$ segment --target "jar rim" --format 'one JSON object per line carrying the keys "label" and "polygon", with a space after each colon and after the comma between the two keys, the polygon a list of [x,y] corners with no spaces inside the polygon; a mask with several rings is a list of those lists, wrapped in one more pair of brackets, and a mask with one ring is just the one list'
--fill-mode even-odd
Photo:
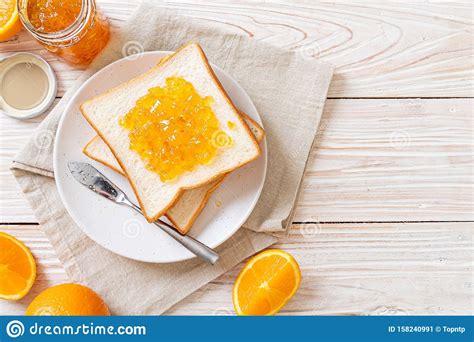
{"label": "jar rim", "polygon": [[81,10],[78,17],[68,26],[62,30],[51,32],[46,32],[38,30],[31,24],[27,12],[28,0],[17,0],[17,8],[20,19],[27,30],[37,39],[44,42],[57,42],[69,39],[74,39],[75,36],[82,31],[88,22],[92,14],[95,7],[94,0],[81,0]]}

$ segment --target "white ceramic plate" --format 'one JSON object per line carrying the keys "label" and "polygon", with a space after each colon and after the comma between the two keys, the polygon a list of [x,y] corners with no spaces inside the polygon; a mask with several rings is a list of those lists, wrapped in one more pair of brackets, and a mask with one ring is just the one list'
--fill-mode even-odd
{"label": "white ceramic plate", "polygon": [[[186,260],[195,256],[155,226],[148,223],[145,219],[128,208],[120,206],[94,193],[79,183],[70,175],[67,165],[67,161],[85,161],[91,163],[120,187],[134,202],[138,203],[128,182],[125,178],[104,166],[91,160],[82,153],[82,148],[96,134],[79,112],[79,105],[86,100],[126,81],[144,72],[157,63],[158,60],[170,52],[148,52],[138,56],[128,57],[115,62],[102,69],[85,82],[68,104],[58,127],[54,149],[54,168],[56,183],[63,202],[68,212],[81,229],[93,240],[113,252],[132,259],[148,262],[165,263]],[[261,142],[262,154],[259,159],[237,170],[228,176],[220,187],[214,192],[207,205],[195,223],[189,234],[212,248],[216,247],[232,236],[246,220],[252,211],[260,195],[264,183],[267,162],[266,141]],[[223,70],[213,65],[214,71],[236,106],[262,125],[262,123],[255,107],[246,92]]]}

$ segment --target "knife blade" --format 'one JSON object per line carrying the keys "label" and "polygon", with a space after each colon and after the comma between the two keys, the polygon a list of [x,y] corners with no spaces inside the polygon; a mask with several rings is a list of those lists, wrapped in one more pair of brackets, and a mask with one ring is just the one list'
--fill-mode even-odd
{"label": "knife blade", "polygon": [[87,163],[70,161],[68,163],[68,167],[71,173],[76,180],[80,183],[87,187],[91,190],[108,199],[118,203],[122,203],[126,195],[110,180],[91,165]]}

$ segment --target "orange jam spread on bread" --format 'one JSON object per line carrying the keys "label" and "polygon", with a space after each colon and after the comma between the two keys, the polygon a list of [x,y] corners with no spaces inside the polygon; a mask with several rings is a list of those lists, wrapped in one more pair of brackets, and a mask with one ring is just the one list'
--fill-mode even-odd
{"label": "orange jam spread on bread", "polygon": [[138,153],[148,169],[159,174],[161,181],[167,181],[172,180],[184,173],[193,170],[199,165],[205,165],[211,163],[216,155],[219,148],[232,144],[232,138],[219,128],[219,122],[211,107],[214,99],[209,96],[201,97],[191,83],[180,77],[168,77],[164,86],[159,86],[149,89],[147,94],[137,100],[134,107],[124,116],[120,118],[119,124],[129,131],[130,149]]}

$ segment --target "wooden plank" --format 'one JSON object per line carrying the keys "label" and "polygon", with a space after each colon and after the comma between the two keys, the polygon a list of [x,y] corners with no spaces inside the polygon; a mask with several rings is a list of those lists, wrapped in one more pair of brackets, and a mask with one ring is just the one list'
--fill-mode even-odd
{"label": "wooden plank", "polygon": [[[292,315],[384,315],[388,314],[439,315],[472,315],[473,257],[473,223],[441,223],[399,224],[351,224],[295,225],[288,236],[275,246],[291,253],[297,260],[301,267],[303,278],[300,290],[281,313]],[[54,284],[68,281],[48,242],[37,226],[5,226],[0,229],[19,238],[31,249],[40,266],[38,280],[30,294],[19,302],[0,301],[0,315],[11,314],[22,314],[28,304],[39,291]],[[171,309],[167,314],[176,315],[226,315],[233,314],[231,295],[232,285],[243,263],[199,290]]]}
{"label": "wooden plank", "polygon": [[[473,170],[472,109],[474,104],[472,99],[419,100],[413,99],[398,100],[328,100],[315,147],[309,161],[301,195],[294,220],[298,222],[436,221],[474,220],[473,203]],[[0,116],[0,183],[0,222],[35,222],[34,216],[19,190],[8,168],[12,157],[28,138],[39,120],[22,122]]]}
{"label": "wooden plank", "polygon": [[414,100],[405,99],[376,101],[366,100],[328,101],[315,148],[310,159],[294,221],[301,222],[356,222],[379,221],[441,221],[474,220],[474,199],[473,195],[474,177],[474,151],[472,110],[474,103],[472,99]]}
{"label": "wooden plank", "polygon": [[[472,97],[474,93],[474,42],[471,38],[473,29],[473,2],[459,3],[432,3],[405,1],[401,3],[390,3],[370,1],[347,2],[279,1],[267,2],[229,1],[223,2],[188,0],[187,2],[177,1],[160,2],[161,7],[174,9],[185,15],[213,22],[219,22],[236,31],[284,48],[299,51],[304,58],[315,56],[333,63],[337,68],[329,93],[329,97]],[[63,93],[80,74],[80,70],[60,62],[34,42],[31,36],[24,32],[7,43],[0,44],[1,53],[24,51],[40,53],[51,62],[59,77],[59,93]],[[115,29],[121,26],[138,4],[140,0],[98,0]]]}

